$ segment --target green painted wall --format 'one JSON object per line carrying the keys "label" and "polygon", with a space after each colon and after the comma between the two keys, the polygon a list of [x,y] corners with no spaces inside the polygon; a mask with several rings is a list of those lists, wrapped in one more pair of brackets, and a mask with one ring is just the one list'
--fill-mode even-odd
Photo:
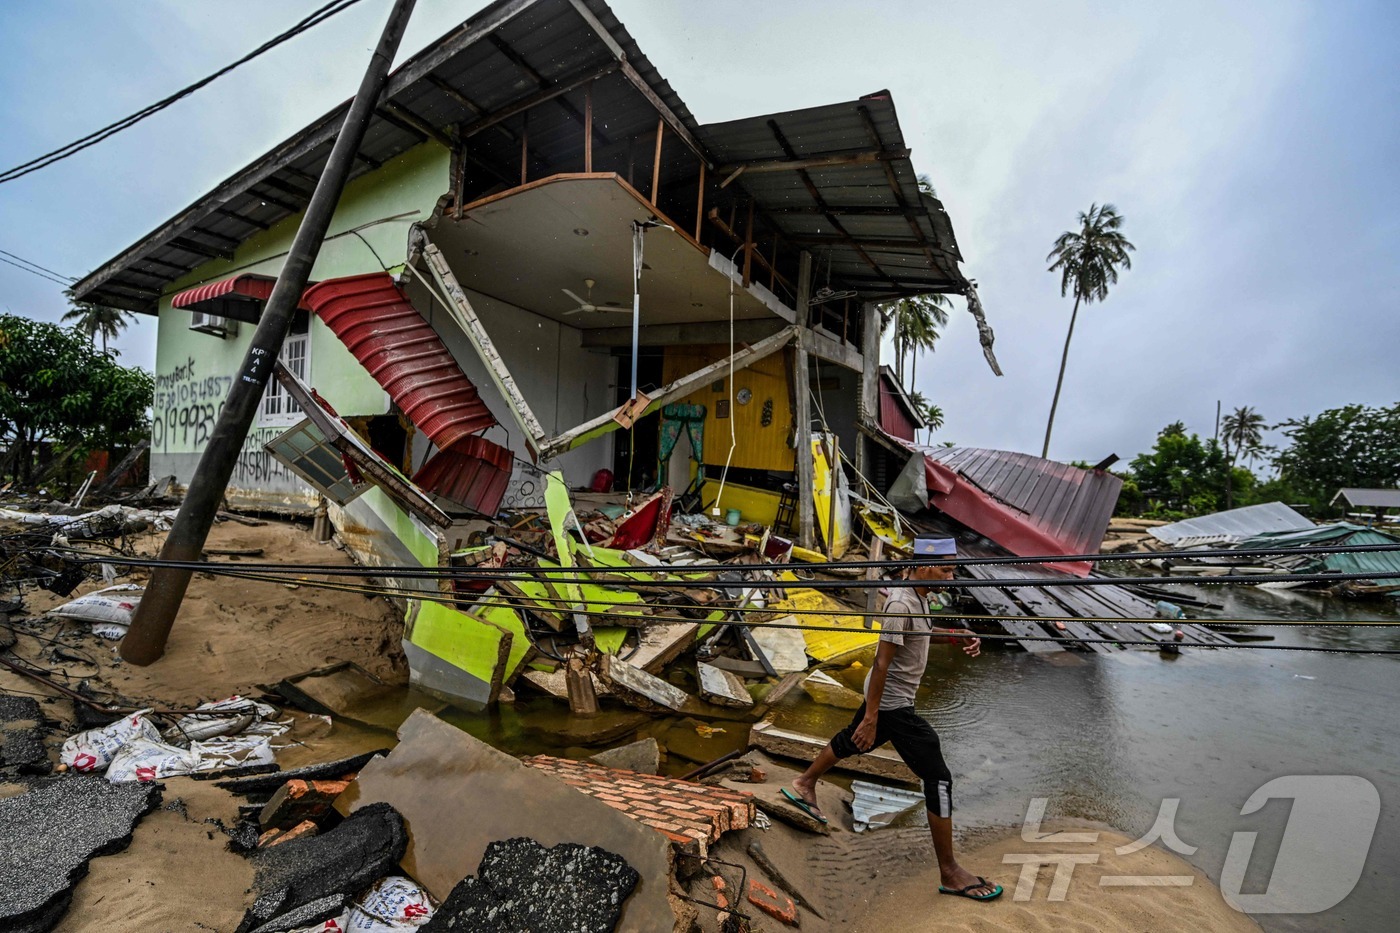
{"label": "green painted wall", "polygon": [[[312,272],[313,281],[383,270],[405,262],[409,225],[429,218],[438,199],[449,189],[450,152],[430,141],[350,183],[342,196]],[[255,328],[243,322],[236,337],[222,338],[189,330],[190,312],[170,309],[168,296],[160,303],[152,448],[152,476],[173,474],[181,485],[188,483]],[[320,320],[312,320],[309,338],[309,381],[343,415],[372,415],[388,411],[387,395]],[[315,498],[303,483],[263,451],[261,445],[287,426],[254,424],[230,485],[230,501],[247,505],[307,507]],[[204,264],[171,287],[171,292],[242,273],[277,275],[301,220],[300,214],[255,235],[239,247],[232,261],[216,260]]]}

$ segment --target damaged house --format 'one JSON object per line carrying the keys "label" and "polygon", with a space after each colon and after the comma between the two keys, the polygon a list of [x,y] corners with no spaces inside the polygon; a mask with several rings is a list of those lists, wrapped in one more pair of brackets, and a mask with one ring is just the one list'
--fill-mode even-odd
{"label": "damaged house", "polygon": [[[887,489],[908,457],[917,417],[880,371],[878,303],[925,293],[964,294],[978,319],[990,364],[991,339],[942,204],[922,191],[888,91],[829,105],[700,125],[602,0],[501,0],[408,60],[390,77],[316,265],[226,497],[237,508],[311,512],[324,500],[333,526],[356,558],[368,566],[451,566],[483,521],[511,509],[544,508],[551,489],[670,489],[700,510],[788,528],[800,545],[816,547],[840,461]],[[85,278],[73,289],[76,299],[158,316],[159,325],[151,471],[189,483],[344,114],[340,107],[279,144]],[[419,683],[474,704],[491,702],[526,662],[531,643],[513,609],[463,611],[443,603],[408,600],[405,645]],[[394,585],[438,590],[437,581],[397,580]]]}

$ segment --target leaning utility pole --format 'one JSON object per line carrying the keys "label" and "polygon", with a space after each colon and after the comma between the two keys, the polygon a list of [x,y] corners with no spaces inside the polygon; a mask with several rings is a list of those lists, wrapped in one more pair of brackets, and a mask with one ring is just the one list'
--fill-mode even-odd
{"label": "leaning utility pole", "polygon": [[[161,561],[182,562],[198,561],[268,381],[371,118],[416,0],[396,0],[376,49],[350,107],[258,325],[239,372],[235,378],[173,526],[160,553]],[[167,640],[193,572],[189,568],[156,567],[119,650],[124,660],[144,667],[163,656]]]}

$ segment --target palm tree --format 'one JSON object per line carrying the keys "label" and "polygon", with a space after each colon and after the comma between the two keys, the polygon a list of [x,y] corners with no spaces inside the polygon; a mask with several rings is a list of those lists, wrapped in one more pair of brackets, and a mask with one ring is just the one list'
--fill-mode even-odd
{"label": "palm tree", "polygon": [[1227,509],[1233,507],[1233,471],[1237,461],[1242,454],[1249,456],[1250,460],[1262,452],[1262,431],[1265,426],[1265,419],[1250,406],[1238,407],[1222,420],[1222,433],[1229,465],[1226,487]]}
{"label": "palm tree", "polygon": [[127,311],[83,302],[73,302],[73,308],[63,316],[62,321],[71,322],[82,332],[96,343],[99,335],[103,354],[107,355],[109,338],[113,340],[127,327],[134,315]]}
{"label": "palm tree", "polygon": [[1123,218],[1112,204],[1091,204],[1090,210],[1079,214],[1080,230],[1061,233],[1046,259],[1050,264],[1048,271],[1061,271],[1062,298],[1073,288],[1075,300],[1063,352],[1041,457],[1047,457],[1054,419],[1060,396],[1070,344],[1080,304],[1106,300],[1109,286],[1117,283],[1120,265],[1124,270],[1132,268],[1129,253],[1136,249],[1121,232]]}
{"label": "palm tree", "polygon": [[[950,303],[945,295],[931,294],[902,299],[881,307],[881,335],[893,328],[896,379],[902,386],[913,387],[919,353],[925,350],[932,351],[940,335],[940,328],[947,326]],[[906,358],[910,361],[908,382],[905,381]]]}
{"label": "palm tree", "polygon": [[915,392],[911,394],[910,399],[918,415],[924,422],[929,433],[928,442],[932,444],[932,433],[944,426],[945,420],[941,407],[931,403],[922,393]]}

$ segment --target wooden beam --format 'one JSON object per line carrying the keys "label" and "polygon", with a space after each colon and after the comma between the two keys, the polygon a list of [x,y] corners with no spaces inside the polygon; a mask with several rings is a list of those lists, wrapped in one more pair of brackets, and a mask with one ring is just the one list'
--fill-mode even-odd
{"label": "wooden beam", "polygon": [[593,173],[593,147],[592,143],[593,123],[592,90],[593,82],[589,81],[584,87],[585,95],[584,153],[584,173]]}
{"label": "wooden beam", "polygon": [[754,174],[871,164],[910,157],[910,149],[888,151],[882,150],[868,150],[805,158],[791,157],[778,160],[766,160],[726,164],[718,168],[719,173],[741,173]]}
{"label": "wooden beam", "polygon": [[768,212],[777,215],[822,215],[829,212],[850,216],[912,216],[919,213],[912,208],[883,205],[858,205],[842,206],[828,205],[824,210],[821,206],[802,206],[774,208]]}
{"label": "wooden beam", "polygon": [[457,142],[451,134],[440,129],[405,105],[386,102],[376,110],[379,115],[395,125],[434,140],[450,150],[456,146]]}
{"label": "wooden beam", "polygon": [[[508,106],[494,110],[488,115],[465,126],[462,130],[463,139],[469,138],[510,118],[525,112],[618,70],[620,64],[614,61],[599,68],[593,68],[577,73],[552,84],[547,83],[537,91]],[[587,113],[580,118],[586,129],[591,127],[591,95],[585,99]],[[539,78],[539,74],[530,68],[527,72],[534,78]],[[519,67],[529,68],[521,62],[515,62]]]}
{"label": "wooden beam", "polygon": [[[731,239],[734,243],[739,244],[744,242],[743,238],[727,224],[724,220],[719,217],[717,208],[711,208],[707,215],[708,219],[726,236]],[[785,286],[795,290],[793,283],[771,266],[766,258],[760,254],[756,254],[754,258],[761,267],[769,271]]]}
{"label": "wooden beam", "polygon": [[[878,306],[873,302],[866,302],[861,305],[862,332],[861,336],[862,354],[864,365],[862,372],[857,420],[877,424],[879,420],[879,369],[880,339]],[[857,455],[861,461],[858,468],[865,477],[871,475],[866,466],[871,460],[868,440],[862,436],[857,439]]]}
{"label": "wooden beam", "polygon": [[[927,250],[926,245],[914,238],[883,238],[861,237],[858,243],[863,247],[874,249],[904,249],[918,252]],[[794,245],[816,246],[850,245],[850,235],[795,235],[788,238]]]}
{"label": "wooden beam", "polygon": [[[917,221],[910,213],[906,212],[905,217],[912,233],[917,240],[931,267],[936,265],[936,259]],[[888,186],[900,207],[907,210],[909,206],[900,187],[891,164],[887,160],[883,165]],[[874,144],[882,150],[885,146],[867,106],[859,105],[858,112]]]}
{"label": "wooden beam", "polygon": [[803,334],[803,346],[809,354],[856,372],[864,372],[865,362],[863,355],[848,344],[844,344],[822,332],[809,327]]}
{"label": "wooden beam", "polygon": [[651,187],[649,192],[651,201],[653,205],[659,204],[658,194],[659,188],[662,148],[665,124],[664,119],[659,119],[657,126],[653,170]]}
{"label": "wooden beam", "polygon": [[528,183],[528,146],[529,116],[527,111],[522,117],[522,131],[520,137],[521,150],[520,161],[520,183],[522,186]]}
{"label": "wooden beam", "polygon": [[[642,411],[636,414],[635,421],[657,411],[671,402],[690,394],[698,388],[710,384],[720,373],[727,373],[731,365],[737,370],[775,353],[792,340],[797,328],[788,326],[775,334],[737,352],[733,356],[708,365],[661,388]],[[576,447],[609,433],[620,426],[613,416],[622,408],[612,410],[551,439],[540,448],[540,460],[546,461]]]}
{"label": "wooden beam", "polygon": [[[709,320],[672,324],[643,325],[640,329],[639,343],[642,347],[719,344],[728,342],[730,324],[726,321]],[[580,345],[585,348],[631,348],[632,330],[629,326],[590,328],[580,330]],[[741,343],[753,343],[772,335],[788,325],[776,317],[738,320],[733,323],[735,340]]]}
{"label": "wooden beam", "polygon": [[220,259],[233,260],[233,253],[228,250],[223,250],[193,241],[187,238],[178,236],[170,239],[169,245],[174,248],[213,259]]}
{"label": "wooden beam", "polygon": [[235,249],[242,244],[242,240],[217,233],[197,226],[190,228],[189,232],[226,245],[229,249]]}
{"label": "wooden beam", "polygon": [[270,229],[271,225],[251,218],[232,210],[225,208],[215,208],[213,212],[231,218],[248,225],[264,230]]}
{"label": "wooden beam", "polygon": [[137,262],[161,266],[174,270],[181,274],[191,271],[193,267],[170,262],[163,260],[148,257],[146,258],[138,259]]}
{"label": "wooden beam", "polygon": [[799,320],[804,326],[798,328],[794,359],[793,399],[796,424],[796,444],[795,459],[798,499],[798,539],[801,547],[812,548],[815,540],[814,487],[814,471],[811,442],[811,411],[808,357],[803,341],[811,332],[805,325],[807,308],[810,297],[812,260],[809,252],[804,251],[800,254],[797,293]]}
{"label": "wooden beam", "polygon": [[751,197],[748,207],[744,246],[744,262],[742,278],[742,285],[747,288],[751,284],[752,278],[751,274],[754,251],[754,217],[755,205]]}
{"label": "wooden beam", "polygon": [[694,238],[698,242],[701,236],[704,216],[704,204],[706,173],[706,167],[703,160],[700,165],[697,189],[697,209]]}

